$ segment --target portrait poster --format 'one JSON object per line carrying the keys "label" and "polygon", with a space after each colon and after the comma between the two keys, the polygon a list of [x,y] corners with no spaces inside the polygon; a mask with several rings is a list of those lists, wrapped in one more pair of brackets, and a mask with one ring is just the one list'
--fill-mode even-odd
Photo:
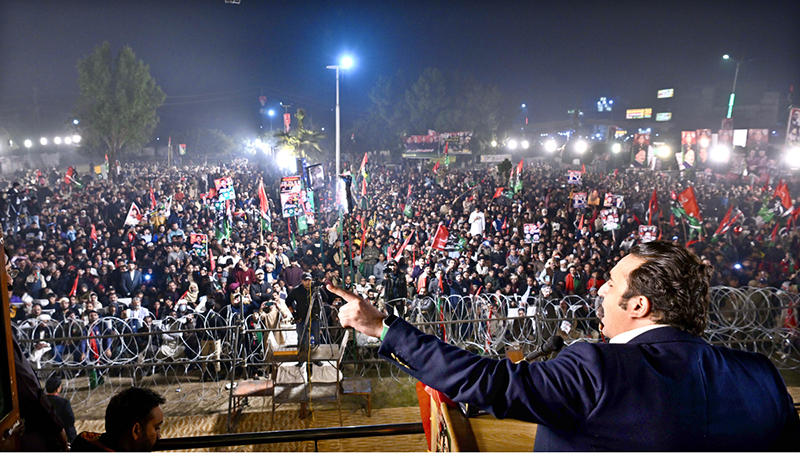
{"label": "portrait poster", "polygon": [[696,157],[696,131],[693,130],[689,131],[681,131],[681,151],[675,154],[678,165],[680,170],[691,169],[694,165]]}
{"label": "portrait poster", "polygon": [[573,193],[573,207],[576,208],[586,208],[587,204],[587,194],[588,193],[584,192]]}
{"label": "portrait poster", "polygon": [[231,177],[223,177],[225,178],[215,179],[214,182],[219,201],[232,200],[236,197],[232,179]]}
{"label": "portrait poster", "polygon": [[581,185],[582,183],[582,172],[577,170],[568,170],[567,178],[567,182],[568,184],[577,185]]}
{"label": "portrait poster", "polygon": [[636,133],[634,137],[631,153],[631,165],[635,168],[646,168],[647,164],[650,141],[650,134],[642,133]]}
{"label": "portrait poster", "polygon": [[789,115],[786,138],[786,146],[789,147],[800,146],[800,108],[792,108]]}
{"label": "portrait poster", "polygon": [[767,151],[768,147],[769,132],[768,129],[750,129],[748,130],[746,147],[747,153],[754,150],[758,155],[760,151]]}
{"label": "portrait poster", "polygon": [[526,223],[523,225],[524,243],[533,243],[535,244],[540,242],[540,238],[541,234],[540,231],[540,227],[538,223]]}
{"label": "portrait poster", "polygon": [[618,213],[616,208],[612,208],[610,209],[605,209],[600,212],[600,215],[603,222],[603,231],[610,231],[615,230],[619,228],[619,218]]}
{"label": "portrait poster", "polygon": [[725,146],[731,150],[733,146],[733,130],[719,130],[718,135],[717,141],[717,145],[721,145]]}
{"label": "portrait poster", "polygon": [[710,129],[698,129],[696,132],[696,144],[697,154],[695,158],[695,166],[701,170],[707,169],[710,167],[709,152],[712,146],[712,135]]}
{"label": "portrait poster", "polygon": [[304,204],[302,202],[302,188],[301,181],[299,176],[290,176],[288,177],[282,177],[280,185],[280,193],[282,216],[284,218],[303,215],[305,214]]}
{"label": "portrait poster", "polygon": [[194,252],[200,257],[207,257],[208,236],[206,234],[194,233],[190,233],[190,243]]}
{"label": "portrait poster", "polygon": [[657,226],[653,225],[640,225],[638,232],[642,243],[648,243],[656,240],[657,236]]}
{"label": "portrait poster", "polygon": [[306,189],[301,191],[301,199],[303,203],[303,207],[304,213],[306,217],[306,221],[308,225],[315,225],[315,219],[314,215],[315,210],[314,199],[314,191],[310,189]]}
{"label": "portrait poster", "polygon": [[624,205],[624,195],[617,195],[610,193],[606,193],[604,199],[604,207],[613,207],[621,209]]}

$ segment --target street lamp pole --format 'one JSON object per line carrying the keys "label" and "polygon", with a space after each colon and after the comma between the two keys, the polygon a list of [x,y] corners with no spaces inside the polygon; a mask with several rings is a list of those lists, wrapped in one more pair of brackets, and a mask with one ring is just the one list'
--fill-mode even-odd
{"label": "street lamp pole", "polygon": [[736,61],[736,67],[734,79],[733,84],[732,91],[729,98],[729,102],[728,106],[727,117],[729,120],[732,116],[732,111],[734,103],[735,95],[735,91],[738,78],[738,74],[741,62],[741,60],[732,59],[727,53],[722,58],[727,60],[730,59]]}
{"label": "street lamp pole", "polygon": [[334,65],[326,66],[327,69],[334,69],[336,72],[336,93],[335,116],[335,125],[336,131],[335,135],[336,139],[335,148],[336,174],[337,178],[341,174],[340,163],[340,149],[341,143],[340,118],[339,83],[339,75],[340,69],[347,69],[351,67],[353,63],[353,59],[347,56],[342,58],[339,65]]}

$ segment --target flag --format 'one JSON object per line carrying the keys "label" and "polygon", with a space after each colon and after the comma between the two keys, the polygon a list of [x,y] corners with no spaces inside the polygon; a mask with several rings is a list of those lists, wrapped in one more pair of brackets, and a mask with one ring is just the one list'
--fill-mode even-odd
{"label": "flag", "polygon": [[414,235],[416,231],[412,231],[412,232],[406,239],[397,252],[396,256],[393,258],[396,262],[400,260],[405,249],[409,243],[409,242]]}
{"label": "flag", "polygon": [[774,228],[771,235],[771,240],[774,245],[775,242],[778,234],[780,223],[780,221],[777,221],[775,224]]}
{"label": "flag", "polygon": [[268,199],[266,195],[262,179],[259,184],[258,192],[260,213],[262,218],[270,218],[269,209]]}
{"label": "flag", "polygon": [[157,206],[157,201],[154,192],[154,190],[151,186],[150,188],[151,210],[155,210]]}
{"label": "flag", "polygon": [[185,155],[186,153],[186,144],[179,144],[179,154],[181,155]]}
{"label": "flag", "polygon": [[362,196],[365,196],[367,191],[368,175],[366,168],[368,161],[368,154],[365,152],[359,171],[361,182]]}
{"label": "flag", "polygon": [[522,189],[522,180],[523,160],[521,159],[516,169],[515,178],[513,189],[515,194],[520,192]]}
{"label": "flag", "polygon": [[678,195],[678,200],[685,212],[689,217],[695,218],[702,223],[702,219],[699,207],[697,203],[693,189],[693,187],[689,187]]}
{"label": "flag", "polygon": [[73,284],[73,285],[69,294],[69,296],[73,296],[77,294],[77,291],[79,278],[77,275],[76,277]]}
{"label": "flag", "polygon": [[124,225],[138,225],[141,220],[143,216],[142,212],[136,204],[133,201],[127,215]]}
{"label": "flag", "polygon": [[95,224],[94,224],[91,225],[90,237],[94,242],[96,245],[98,241],[97,231],[96,230]]}
{"label": "flag", "polygon": [[133,245],[131,245],[130,250],[130,257],[132,262],[136,262],[136,260],[135,249]]}
{"label": "flag", "polygon": [[657,192],[655,188],[649,202],[647,213],[648,225],[652,225],[652,217],[654,213],[658,211],[658,205]]}
{"label": "flag", "polygon": [[169,197],[163,208],[163,215],[167,218],[169,218],[171,214],[172,196],[169,196]]}
{"label": "flag", "polygon": [[[772,197],[775,198],[779,198],[782,206],[787,211],[791,211],[793,207],[793,203],[786,183],[784,181],[778,185]],[[786,216],[784,213],[782,216]]]}
{"label": "flag", "polygon": [[406,203],[404,210],[404,215],[408,217],[413,217],[412,201],[411,197],[412,193],[412,188],[411,184],[409,184],[408,189]]}
{"label": "flag", "polygon": [[504,187],[498,187],[495,191],[495,192],[492,198],[493,199],[500,197],[503,193]]}
{"label": "flag", "polygon": [[83,188],[83,182],[77,179],[77,174],[72,166],[71,166],[66,170],[65,181],[66,184],[72,183],[78,188]]}
{"label": "flag", "polygon": [[724,234],[730,230],[734,223],[743,213],[737,208],[734,213],[734,206],[731,206],[726,213],[721,221],[719,226],[715,232],[714,237]]}
{"label": "flag", "polygon": [[210,272],[213,273],[216,267],[216,264],[213,256],[213,252],[211,248],[209,248],[208,253],[209,253],[210,267]]}
{"label": "flag", "polygon": [[432,171],[435,175],[438,170],[440,166],[440,161],[437,161],[433,167]]}
{"label": "flag", "polygon": [[432,248],[439,250],[444,250],[447,244],[447,240],[449,233],[448,229],[443,225],[445,224],[440,224],[437,230],[432,243]]}
{"label": "flag", "polygon": [[449,159],[448,150],[449,142],[445,142],[444,157],[445,155],[445,167],[449,167]]}

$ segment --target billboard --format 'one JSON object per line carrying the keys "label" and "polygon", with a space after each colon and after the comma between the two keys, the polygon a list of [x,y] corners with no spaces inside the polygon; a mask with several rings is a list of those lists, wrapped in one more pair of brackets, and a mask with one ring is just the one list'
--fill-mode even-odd
{"label": "billboard", "polygon": [[630,109],[626,110],[626,119],[643,119],[652,117],[652,108],[640,108],[638,109]]}
{"label": "billboard", "polygon": [[790,112],[787,129],[786,138],[786,146],[789,147],[796,146],[800,146],[800,108],[792,108]]}
{"label": "billboard", "polygon": [[638,133],[634,135],[634,139],[632,147],[632,159],[631,166],[637,168],[645,168],[647,165],[650,141],[650,134]]}
{"label": "billboard", "polygon": [[281,177],[280,189],[280,193],[282,216],[284,218],[303,215],[306,213],[302,199],[302,188],[300,176]]}
{"label": "billboard", "polygon": [[404,140],[406,147],[406,151],[403,155],[404,158],[427,158],[434,154],[444,154],[445,152],[450,155],[466,155],[471,154],[470,144],[473,132],[469,131],[442,133],[438,133],[430,129],[427,135],[415,135],[407,136]]}
{"label": "billboard", "polygon": [[670,121],[672,118],[672,113],[670,112],[662,112],[660,113],[656,113],[655,121]]}
{"label": "billboard", "polygon": [[666,98],[670,98],[674,96],[674,89],[672,88],[667,88],[669,89],[664,89],[658,90],[657,94],[657,98],[660,99]]}

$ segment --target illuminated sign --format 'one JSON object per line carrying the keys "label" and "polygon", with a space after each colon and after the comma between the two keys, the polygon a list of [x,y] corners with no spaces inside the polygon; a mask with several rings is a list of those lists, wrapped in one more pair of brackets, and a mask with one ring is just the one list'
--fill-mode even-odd
{"label": "illuminated sign", "polygon": [[674,96],[674,91],[673,87],[668,89],[662,89],[657,92],[657,98],[659,99],[666,98],[670,98]]}
{"label": "illuminated sign", "polygon": [[626,112],[626,119],[635,119],[652,118],[652,108],[642,108],[640,109],[628,109]]}
{"label": "illuminated sign", "polygon": [[657,113],[656,116],[655,120],[658,121],[670,121],[672,117],[672,113],[670,112],[660,112],[662,113]]}
{"label": "illuminated sign", "polygon": [[627,135],[627,130],[625,130],[617,129],[615,132],[614,137],[617,138],[623,137]]}

